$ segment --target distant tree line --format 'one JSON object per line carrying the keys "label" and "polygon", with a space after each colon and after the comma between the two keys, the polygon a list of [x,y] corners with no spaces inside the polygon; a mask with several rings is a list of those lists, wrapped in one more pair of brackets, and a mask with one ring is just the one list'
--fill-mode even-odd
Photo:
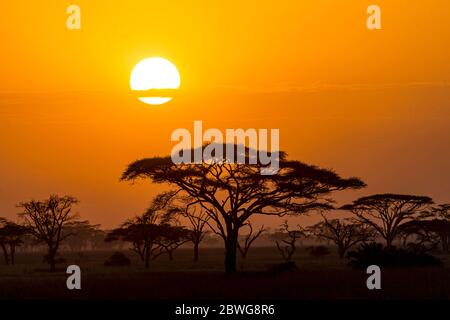
{"label": "distant tree line", "polygon": [[[188,164],[174,164],[170,156],[144,159],[131,163],[122,175],[122,180],[134,182],[138,179],[148,179],[157,184],[163,184],[172,188],[156,196],[143,214],[126,220],[118,227],[107,232],[100,230],[99,226],[79,219],[72,209],[79,202],[75,197],[51,195],[47,200],[20,203],[19,224],[0,218],[0,246],[3,251],[5,262],[13,264],[16,247],[22,245],[26,237],[32,237],[35,242],[46,247],[45,260],[53,272],[60,261],[59,253],[62,245],[81,250],[99,243],[126,243],[148,269],[152,261],[165,254],[172,261],[176,249],[187,243],[193,244],[193,261],[199,261],[199,244],[214,235],[222,240],[224,249],[224,270],[229,273],[237,271],[237,256],[241,256],[242,266],[254,242],[264,234],[273,242],[285,264],[292,265],[299,240],[309,238],[335,244],[339,258],[344,258],[352,248],[382,239],[387,249],[397,245],[421,251],[441,250],[448,253],[450,238],[450,204],[435,205],[431,198],[424,196],[396,194],[376,194],[362,197],[342,206],[336,206],[333,196],[338,191],[363,189],[367,185],[357,177],[343,178],[333,171],[293,160],[289,160],[284,152],[279,152],[280,171],[274,175],[261,175],[262,164],[252,164],[251,158],[254,153],[250,149],[234,145],[235,153],[246,159],[246,163],[233,163],[227,159]],[[251,220],[257,216],[290,217],[302,216],[307,214],[319,214],[322,220],[313,226],[292,228],[286,220],[279,229],[270,234],[263,226],[256,229]],[[318,256],[328,254],[330,250],[321,248],[310,248],[310,254]],[[337,211],[349,214],[347,218],[330,218],[330,214]],[[197,152],[194,148],[183,152]]]}

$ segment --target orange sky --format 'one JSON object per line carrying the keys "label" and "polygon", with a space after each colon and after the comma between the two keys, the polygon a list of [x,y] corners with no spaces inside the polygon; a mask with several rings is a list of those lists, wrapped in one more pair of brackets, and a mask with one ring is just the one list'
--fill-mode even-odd
{"label": "orange sky", "polygon": [[[264,1],[63,1],[51,0],[44,2],[19,0],[2,3],[0,11],[0,35],[2,42],[0,84],[0,216],[14,217],[18,201],[44,197],[53,192],[77,196],[82,201],[77,210],[82,216],[107,227],[115,226],[126,218],[142,212],[158,189],[148,183],[133,185],[119,182],[119,178],[128,163],[142,157],[169,154],[171,149],[170,134],[175,128],[192,128],[193,120],[204,120],[204,128],[281,128],[280,144],[290,157],[334,169],[343,175],[358,175],[370,185],[368,189],[343,195],[342,201],[373,192],[398,192],[430,195],[438,202],[450,202],[450,41],[450,4],[447,0],[369,1],[356,0]],[[181,74],[182,89],[172,102],[158,107],[145,106],[128,90],[130,72],[137,61],[150,56],[163,56],[176,64]],[[382,8],[382,30],[370,31],[365,28],[366,8],[374,2]],[[82,31],[66,30],[66,6],[77,3],[82,9]]]}

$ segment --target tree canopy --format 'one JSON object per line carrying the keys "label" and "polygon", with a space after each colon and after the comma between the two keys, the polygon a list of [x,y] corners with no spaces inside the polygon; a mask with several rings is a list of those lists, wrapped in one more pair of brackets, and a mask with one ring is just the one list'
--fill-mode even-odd
{"label": "tree canopy", "polygon": [[376,194],[369,196],[363,197],[341,207],[340,209],[351,211],[354,215],[356,220],[362,223],[372,226],[386,241],[387,246],[391,246],[393,241],[398,235],[400,226],[406,222],[419,217],[421,213],[434,203],[431,198],[424,196],[393,194]]}
{"label": "tree canopy", "polygon": [[[225,270],[233,273],[236,269],[236,254],[238,234],[239,230],[252,215],[273,215],[300,214],[315,209],[331,209],[333,201],[330,197],[332,192],[348,189],[358,189],[365,186],[364,182],[355,177],[343,178],[333,171],[306,164],[299,161],[287,160],[285,152],[279,152],[279,171],[273,175],[261,175],[261,164],[250,164],[251,149],[244,148],[245,156],[248,160],[243,163],[230,163],[227,158],[197,163],[188,163],[174,164],[170,156],[142,159],[131,163],[122,175],[122,181],[134,181],[140,178],[147,179],[159,184],[167,184],[174,188],[174,194],[183,193],[193,199],[191,205],[200,205],[211,218],[211,226],[224,240],[226,249]],[[193,148],[190,152],[196,152]],[[234,147],[239,150],[238,146]]]}

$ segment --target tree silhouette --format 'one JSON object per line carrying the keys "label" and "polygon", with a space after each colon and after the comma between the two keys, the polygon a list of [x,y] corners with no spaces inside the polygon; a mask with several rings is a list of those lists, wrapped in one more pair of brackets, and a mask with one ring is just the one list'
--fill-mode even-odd
{"label": "tree silhouette", "polygon": [[291,230],[286,220],[281,227],[281,231],[285,234],[286,238],[276,242],[276,246],[286,263],[292,263],[292,258],[296,250],[296,243],[298,239],[306,235],[305,231],[299,225],[297,230]]}
{"label": "tree silhouette", "polygon": [[245,225],[249,228],[249,232],[243,237],[243,241],[244,240],[242,244],[238,240],[238,249],[240,253],[242,260],[242,267],[243,269],[244,261],[246,258],[250,248],[253,243],[265,230],[264,225],[259,229],[257,230],[253,230],[253,226],[249,220]]}
{"label": "tree silhouette", "polygon": [[450,252],[450,204],[440,204],[431,208],[430,212],[431,216],[437,220],[434,224],[434,231],[438,233],[442,247],[444,252]]}
{"label": "tree silhouette", "polygon": [[[415,250],[413,251],[424,252],[433,250],[438,247],[440,241],[439,236],[441,232],[446,230],[448,232],[449,228],[448,224],[442,225],[440,220],[420,220],[416,219],[403,223],[399,228],[399,235],[402,239],[403,246]],[[407,241],[411,239],[412,237],[412,241]]]}
{"label": "tree silhouette", "polygon": [[[280,169],[276,175],[261,175],[262,164],[251,164],[251,151],[247,148],[241,148],[234,144],[235,154],[244,159],[243,163],[232,163],[228,158],[218,159],[205,159],[202,163],[184,164],[174,164],[170,156],[144,159],[136,161],[130,164],[122,176],[122,180],[129,181],[134,181],[139,178],[146,178],[158,184],[166,184],[176,187],[175,193],[182,193],[194,199],[190,205],[200,205],[210,217],[208,224],[216,234],[220,235],[225,245],[225,272],[236,272],[236,256],[239,231],[252,215],[267,215],[282,216],[286,214],[300,214],[316,208],[330,208],[332,201],[329,197],[332,192],[349,189],[359,189],[366,185],[358,178],[344,179],[332,171],[305,164],[298,161],[291,161],[287,160],[284,152],[278,152]],[[183,151],[194,153],[199,150],[192,149]],[[223,150],[227,150],[226,145],[222,145]],[[206,148],[211,145],[206,145],[201,148]]]}
{"label": "tree silhouette", "polygon": [[373,238],[374,234],[372,227],[361,223],[355,223],[350,219],[328,219],[323,215],[323,220],[310,228],[311,233],[320,239],[330,240],[337,246],[339,258],[343,258],[348,250],[355,245],[359,243],[368,241]]}
{"label": "tree silhouette", "polygon": [[65,245],[69,247],[73,251],[80,251],[84,248],[88,247],[96,238],[99,234],[104,238],[104,233],[99,229],[100,225],[91,225],[89,221],[85,220],[81,221],[74,221],[66,224],[64,228],[62,233],[65,238]]}
{"label": "tree silhouette", "polygon": [[119,240],[132,243],[132,250],[139,255],[140,259],[144,262],[145,268],[149,268],[151,260],[154,260],[161,255],[165,253],[169,253],[169,258],[171,258],[173,251],[186,241],[188,231],[182,227],[169,225],[173,217],[163,211],[164,205],[162,202],[163,196],[158,196],[153,200],[151,205],[147,211],[143,214],[127,221],[120,227],[115,229],[108,234],[105,240],[107,242]]}
{"label": "tree silhouette", "polygon": [[446,203],[447,204],[440,204],[436,206],[430,207],[432,208],[428,211],[430,215],[431,216],[441,220],[450,221],[450,204]]}
{"label": "tree silhouette", "polygon": [[71,213],[73,205],[77,204],[78,200],[71,196],[65,196],[61,197],[57,195],[51,195],[48,199],[41,201],[32,200],[27,202],[23,202],[18,205],[23,211],[19,215],[24,221],[24,225],[37,240],[46,244],[48,248],[48,252],[44,259],[49,263],[51,272],[55,272],[58,250],[62,241],[70,235],[63,235],[63,228],[75,220],[76,216]]}
{"label": "tree silhouette", "polygon": [[[425,251],[437,248],[440,244],[444,252],[449,252],[450,244],[450,204],[442,204],[430,207],[423,211],[419,217],[420,219],[416,219],[408,222],[402,225],[401,232],[403,239],[404,245],[414,246]],[[408,242],[408,240],[413,237],[413,242]]]}
{"label": "tree silhouette", "polygon": [[208,231],[205,229],[210,218],[201,208],[193,207],[186,207],[182,214],[189,220],[190,226],[190,232],[188,236],[193,245],[194,256],[193,261],[197,263],[199,256],[199,245],[204,239]]}
{"label": "tree silhouette", "polygon": [[155,259],[164,252],[158,242],[158,240],[161,236],[161,229],[159,225],[154,222],[154,217],[147,213],[143,215],[127,221],[120,227],[115,229],[108,233],[105,241],[110,242],[120,240],[132,243],[132,250],[139,255],[140,259],[144,262],[145,268],[149,268],[150,264],[150,261]]}
{"label": "tree silhouette", "polygon": [[193,206],[189,204],[194,200],[189,197],[183,197],[176,195],[176,192],[170,191],[159,195],[160,202],[162,206],[166,207],[166,214],[171,217],[177,220],[181,217],[188,221],[189,227],[189,233],[187,236],[190,241],[193,245],[194,257],[194,262],[198,262],[199,252],[199,245],[204,239],[208,232],[206,228],[210,219],[207,213],[199,206]]}
{"label": "tree silhouette", "polygon": [[12,266],[15,264],[15,255],[16,247],[21,245],[23,242],[23,236],[28,233],[27,228],[7,220],[3,218],[0,218],[0,246],[3,250],[5,263],[7,266],[10,262]]}
{"label": "tree silhouette", "polygon": [[167,224],[163,224],[165,225],[161,225],[161,236],[159,240],[159,244],[167,253],[169,257],[169,260],[173,261],[173,252],[183,244],[187,242],[191,241],[191,231],[182,226],[174,226]]}
{"label": "tree silhouette", "polygon": [[199,245],[204,239],[207,233],[205,229],[210,218],[204,211],[195,209],[191,212],[188,210],[185,216],[188,218],[191,226],[190,231],[190,239],[193,244],[194,252],[194,262],[197,262],[199,257]]}
{"label": "tree silhouette", "polygon": [[387,247],[391,247],[394,240],[399,234],[399,227],[406,222],[418,218],[423,211],[433,203],[431,198],[422,196],[391,194],[378,194],[360,198],[351,203],[343,206],[340,209],[347,210],[353,213],[356,221],[373,227],[386,242]]}

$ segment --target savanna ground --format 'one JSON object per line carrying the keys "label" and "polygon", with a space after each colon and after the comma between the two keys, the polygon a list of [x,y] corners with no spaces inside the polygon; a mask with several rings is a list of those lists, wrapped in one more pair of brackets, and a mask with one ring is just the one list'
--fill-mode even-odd
{"label": "savanna ground", "polygon": [[[299,266],[299,271],[276,274],[267,271],[269,265],[281,262],[276,248],[254,247],[245,261],[244,270],[234,275],[224,275],[223,270],[223,248],[205,248],[200,251],[200,259],[196,264],[192,260],[192,250],[187,248],[175,251],[173,261],[169,261],[168,256],[163,256],[152,262],[150,269],[146,270],[132,252],[125,252],[132,260],[132,265],[125,267],[106,267],[102,265],[113,252],[103,252],[63,253],[66,263],[59,265],[58,272],[53,274],[47,271],[47,267],[42,261],[42,254],[17,254],[15,266],[0,265],[0,299],[161,299],[194,300],[223,299],[290,300],[299,299],[306,300],[329,299],[450,299],[450,265],[448,256],[438,256],[446,263],[444,268],[434,268],[382,270],[382,289],[369,291],[366,286],[367,275],[364,270],[354,270],[346,266],[347,260],[341,260],[334,254],[323,257],[311,257],[305,249],[299,248],[294,262]],[[66,286],[65,266],[76,263],[82,270],[82,290],[69,291]],[[241,261],[237,264],[242,268]]]}

